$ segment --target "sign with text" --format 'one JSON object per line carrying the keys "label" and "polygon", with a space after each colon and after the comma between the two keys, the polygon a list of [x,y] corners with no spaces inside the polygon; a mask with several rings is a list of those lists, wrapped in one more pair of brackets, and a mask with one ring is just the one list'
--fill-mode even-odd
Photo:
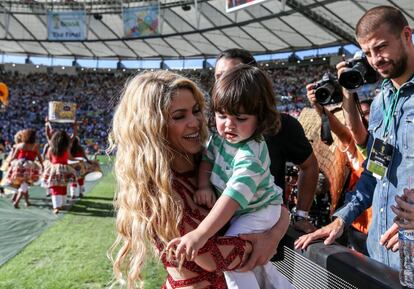
{"label": "sign with text", "polygon": [[54,12],[48,11],[48,40],[65,40],[63,41],[72,40],[85,40],[86,30],[86,15],[85,11],[69,12]]}
{"label": "sign with text", "polygon": [[158,5],[153,5],[153,6],[126,8],[123,11],[124,36],[127,38],[133,38],[145,36],[158,34],[158,21],[159,9]]}

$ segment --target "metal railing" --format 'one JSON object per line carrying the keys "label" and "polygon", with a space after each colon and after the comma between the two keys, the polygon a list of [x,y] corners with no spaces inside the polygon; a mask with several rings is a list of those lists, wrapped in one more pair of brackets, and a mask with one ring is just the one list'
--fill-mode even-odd
{"label": "metal railing", "polygon": [[273,263],[282,274],[286,276],[296,289],[372,289],[398,289],[403,288],[399,282],[399,276],[397,271],[362,254],[340,245],[332,245],[328,246],[324,245],[322,241],[311,244],[306,251],[293,250],[293,243],[301,234],[290,227],[284,239],[284,249],[283,247],[284,259],[281,261],[273,261]]}

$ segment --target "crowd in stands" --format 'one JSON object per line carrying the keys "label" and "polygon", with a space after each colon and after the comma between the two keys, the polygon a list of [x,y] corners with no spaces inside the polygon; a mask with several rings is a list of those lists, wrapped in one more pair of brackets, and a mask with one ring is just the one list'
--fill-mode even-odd
{"label": "crowd in stands", "polygon": [[[37,129],[41,144],[46,143],[44,132],[44,120],[48,113],[48,101],[56,101],[75,102],[77,106],[77,120],[80,124],[78,133],[86,150],[90,154],[103,150],[107,147],[107,140],[109,128],[116,102],[124,84],[131,74],[127,73],[94,73],[88,72],[80,73],[76,76],[70,75],[47,74],[43,73],[26,75],[3,71],[0,80],[8,85],[10,92],[10,103],[7,108],[3,107],[0,114],[0,119],[3,129],[3,138],[8,142],[12,142],[14,134],[21,129],[30,127]],[[302,108],[309,105],[306,96],[305,84],[321,79],[322,74],[329,71],[333,72],[334,68],[327,65],[290,66],[270,69],[266,68],[273,82],[273,86],[277,96],[278,109],[297,117]],[[186,70],[177,72],[195,81],[207,95],[214,82],[214,71],[206,69],[207,70]],[[62,128],[63,124],[53,124]]]}
{"label": "crowd in stands", "polygon": [[[11,142],[15,133],[19,130],[26,128],[34,128],[38,131],[38,135],[41,144],[45,144],[44,125],[45,118],[48,114],[48,101],[57,101],[73,102],[77,104],[77,120],[80,124],[78,133],[91,154],[106,147],[108,127],[111,121],[115,100],[128,76],[125,75],[89,73],[79,74],[79,76],[38,74],[23,75],[15,73],[3,72],[1,76],[3,82],[7,84],[10,92],[9,105],[1,109],[0,118],[3,129],[3,137],[6,141]],[[54,126],[64,126],[64,124],[54,124]]]}

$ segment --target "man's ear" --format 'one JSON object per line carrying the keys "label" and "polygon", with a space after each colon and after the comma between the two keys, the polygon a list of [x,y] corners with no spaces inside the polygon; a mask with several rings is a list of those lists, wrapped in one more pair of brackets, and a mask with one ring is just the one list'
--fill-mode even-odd
{"label": "man's ear", "polygon": [[412,30],[409,26],[405,26],[402,31],[402,35],[407,42],[407,43],[411,43],[412,45]]}

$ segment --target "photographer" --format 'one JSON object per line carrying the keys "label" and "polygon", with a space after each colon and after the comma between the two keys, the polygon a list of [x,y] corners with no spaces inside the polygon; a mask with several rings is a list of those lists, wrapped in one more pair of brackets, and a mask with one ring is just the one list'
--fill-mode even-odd
{"label": "photographer", "polygon": [[409,187],[410,174],[413,170],[414,144],[414,89],[414,48],[412,42],[412,32],[404,15],[397,8],[386,6],[380,6],[368,10],[357,23],[356,30],[356,38],[366,56],[368,63],[384,78],[379,95],[375,98],[371,106],[367,141],[368,157],[361,177],[356,186],[356,190],[349,194],[345,201],[345,205],[335,212],[333,222],[313,233],[300,237],[295,243],[295,247],[304,249],[315,239],[326,238],[325,244],[332,244],[362,211],[372,205],[372,223],[368,233],[367,246],[369,255],[374,259],[396,269],[400,268],[400,258],[396,252],[398,240],[394,230],[397,225],[393,225],[395,215],[391,209],[395,202],[396,197]]}
{"label": "photographer", "polygon": [[[330,110],[320,104],[315,93],[315,88],[318,88],[318,82],[306,85],[307,95],[309,101],[321,118],[325,115],[332,131],[338,138],[340,145],[339,150],[345,154],[348,161],[348,165],[350,169],[350,173],[349,180],[345,189],[346,192],[353,190],[362,172],[362,165],[365,158],[363,154],[358,150],[356,142],[351,131],[347,126],[340,122],[334,114],[330,112]],[[348,242],[350,247],[368,256],[366,245],[366,240],[372,212],[370,208],[361,214],[352,224],[348,231]],[[341,95],[337,100],[342,99]],[[360,116],[360,114],[357,110],[357,115]],[[365,125],[364,128],[366,130]]]}
{"label": "photographer", "polygon": [[[368,137],[368,131],[367,127],[368,123],[368,119],[361,116],[362,108],[359,112],[356,101],[355,102],[356,93],[353,93],[344,88],[342,89],[343,99],[342,106],[346,123],[349,127],[355,141],[359,149],[364,152],[366,158],[366,148]],[[336,67],[339,76],[347,69],[347,61],[343,61],[338,63]],[[365,104],[364,103],[360,103],[361,107]],[[369,114],[369,108],[368,111]]]}

